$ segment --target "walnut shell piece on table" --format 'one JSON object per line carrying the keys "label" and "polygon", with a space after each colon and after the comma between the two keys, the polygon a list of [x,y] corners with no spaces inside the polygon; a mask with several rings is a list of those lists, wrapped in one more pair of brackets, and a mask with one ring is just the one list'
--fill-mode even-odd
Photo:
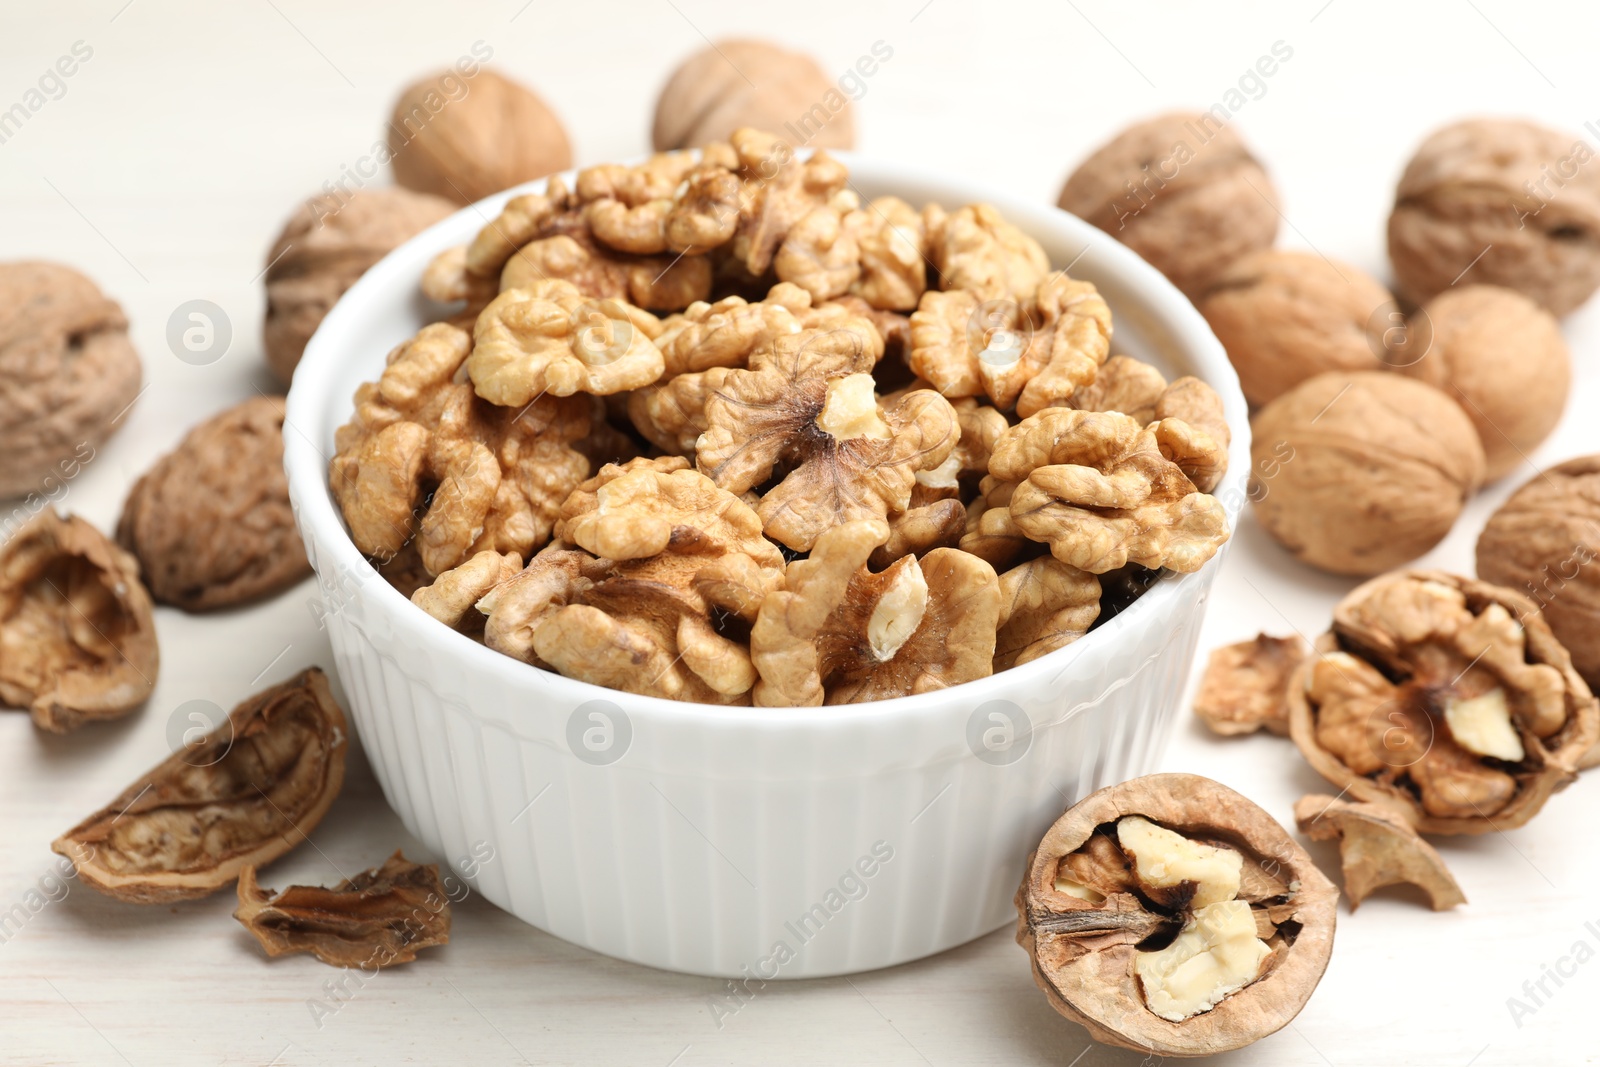
{"label": "walnut shell piece on table", "polygon": [[1395,809],[1422,833],[1479,834],[1516,828],[1537,815],[1551,795],[1575,781],[1578,766],[1600,736],[1600,706],[1532,602],[1509,589],[1436,571],[1398,571],[1363,583],[1336,606],[1331,631],[1318,643],[1320,653],[1298,669],[1289,689],[1291,738],[1314,769],[1350,798]]}
{"label": "walnut shell piece on table", "polygon": [[105,296],[91,280],[70,267],[48,262],[0,262],[0,457],[0,499],[43,489],[54,495],[96,457],[96,449],[118,426],[141,390],[142,364],[128,337],[128,321],[118,304]]}
{"label": "walnut shell piece on table", "polygon": [[[1029,955],[1035,980],[1059,1014],[1085,1027],[1097,1042],[1162,1056],[1195,1057],[1238,1049],[1285,1027],[1305,1005],[1326,969],[1334,936],[1338,891],[1278,822],[1248,799],[1218,783],[1190,774],[1157,774],[1103,789],[1078,802],[1057,820],[1028,859],[1015,902],[1019,915],[1016,938]],[[1207,907],[1237,908],[1247,904],[1266,952],[1253,979],[1198,1013],[1175,1022],[1152,1011],[1139,972],[1147,937],[1169,935],[1193,922],[1194,904],[1215,895],[1223,899]],[[1186,839],[1203,852],[1222,850],[1206,866],[1233,870],[1210,892],[1205,882],[1183,880],[1162,890],[1150,882],[1134,854],[1119,843],[1123,823],[1133,816]]]}
{"label": "walnut shell piece on table", "polygon": [[1272,245],[1279,227],[1278,196],[1266,172],[1231,125],[1219,125],[1213,116],[1194,113],[1171,113],[1135,123],[1093,153],[1066,179],[1057,204],[1119,239],[1160,270],[1191,299],[1199,297],[1232,261]]}
{"label": "walnut shell piece on table", "polygon": [[467,205],[506,188],[570,167],[571,147],[561,121],[542,99],[522,85],[485,68],[467,79],[450,70],[420,79],[399,93],[386,133],[396,182],[407,188]]}
{"label": "walnut shell piece on table", "polygon": [[1266,404],[1306,380],[1322,373],[1384,370],[1385,336],[1392,324],[1385,311],[1395,306],[1389,291],[1361,270],[1305,251],[1265,249],[1235,261],[1222,271],[1199,301],[1200,310],[1225,349],[1251,405]]}
{"label": "walnut shell piece on table", "polygon": [[1435,131],[1419,145],[1400,178],[1388,224],[1388,249],[1400,293],[1417,305],[1456,285],[1492,284],[1517,290],[1559,317],[1579,307],[1600,287],[1600,168],[1595,167],[1593,149],[1577,136],[1516,119],[1480,118],[1457,122]]}
{"label": "walnut shell piece on table", "polygon": [[88,722],[119,718],[143,704],[151,694],[159,669],[159,653],[150,597],[138,578],[138,562],[80,517],[61,518],[53,509],[45,509],[0,547],[0,702],[30,710],[35,725],[50,732],[66,733]]}
{"label": "walnut shell piece on table", "polygon": [[451,923],[450,900],[436,864],[416,864],[397,851],[380,866],[366,870],[331,887],[292,885],[281,891],[263,890],[258,883],[256,865],[246,865],[240,872],[237,889],[239,904],[233,916],[258,940],[270,958],[304,952],[331,966],[374,969],[415,960],[418,950],[448,943]]}
{"label": "walnut shell piece on table", "polygon": [[1412,343],[1420,356],[1402,368],[1405,373],[1440,389],[1459,403],[1476,428],[1486,456],[1486,480],[1495,480],[1515,469],[1554,430],[1566,405],[1572,374],[1570,353],[1554,316],[1515,290],[1483,285],[1452,287],[1429,301],[1411,318]]}
{"label": "walnut shell piece on table", "polygon": [[774,130],[793,139],[795,145],[847,149],[854,145],[853,107],[832,78],[812,58],[765,41],[725,38],[688,57],[673,72],[657,98],[652,127],[652,146],[659,151],[696,147],[729,139],[735,131],[745,126]]}
{"label": "walnut shell piece on table", "polygon": [[1477,573],[1480,579],[1513,589],[1534,601],[1555,636],[1569,652],[1574,666],[1593,690],[1600,686],[1600,566],[1595,565],[1600,556],[1600,454],[1566,461],[1531,478],[1495,511],[1480,534],[1476,548]]}
{"label": "walnut shell piece on table", "polygon": [[268,365],[279,379],[288,384],[309,340],[332,306],[369,268],[395,248],[457,209],[452,201],[402,188],[376,187],[345,195],[325,194],[309,198],[294,211],[268,253],[265,280],[267,303],[263,324],[263,341]]}
{"label": "walnut shell piece on table", "polygon": [[1257,519],[1270,535],[1303,562],[1333,573],[1366,576],[1399,567],[1428,551],[1445,536],[1484,477],[1484,453],[1472,422],[1456,403],[1437,389],[1401,375],[1383,372],[1329,373],[1307,380],[1264,407],[1252,421],[1251,497]]}
{"label": "walnut shell piece on table", "polygon": [[136,482],[125,503],[117,532],[119,542],[137,557],[148,588],[155,600],[195,611],[231,606],[277,592],[311,573],[294,521],[283,464],[284,399],[257,395],[193,428],[176,448]]}
{"label": "walnut shell piece on table", "polygon": [[1296,822],[1302,832],[1314,841],[1338,840],[1346,895],[1352,912],[1376,889],[1395,884],[1418,885],[1428,896],[1433,910],[1442,911],[1467,902],[1464,895],[1436,849],[1423,840],[1404,817],[1389,807],[1365,803],[1355,803],[1324,795],[1306,795],[1295,803]]}
{"label": "walnut shell piece on table", "polygon": [[203,897],[235,881],[245,867],[258,867],[280,857],[306,838],[326,813],[343,784],[349,727],[321,669],[311,668],[242,702],[198,744],[182,747],[128,787],[118,798],[52,842],[53,850],[71,860],[87,886],[130,903],[159,904]]}
{"label": "walnut shell piece on table", "polygon": [[1306,642],[1297,636],[1282,638],[1262,633],[1254,639],[1217,648],[1211,654],[1194,701],[1194,712],[1213,732],[1226,736],[1244,735],[1262,728],[1280,736],[1288,736],[1288,688],[1295,671],[1310,655]]}

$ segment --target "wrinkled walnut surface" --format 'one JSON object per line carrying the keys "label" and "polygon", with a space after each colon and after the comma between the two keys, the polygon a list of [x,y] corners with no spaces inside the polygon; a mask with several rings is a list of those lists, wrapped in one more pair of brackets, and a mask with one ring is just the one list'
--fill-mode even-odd
{"label": "wrinkled walnut surface", "polygon": [[279,591],[311,573],[294,521],[283,466],[283,398],[257,396],[216,416],[192,430],[177,447],[135,483],[124,506],[117,533],[119,542],[137,557],[146,583],[154,599],[193,611],[232,606]]}
{"label": "wrinkled walnut surface", "polygon": [[1193,299],[1198,297],[1227,265],[1246,254],[1272,246],[1278,227],[1277,193],[1266,173],[1231,125],[1219,125],[1213,116],[1174,112],[1134,124],[1089,156],[1068,178],[1059,195],[1058,206],[1085,219],[1134,249]]}
{"label": "wrinkled walnut surface", "polygon": [[1455,285],[1491,284],[1518,290],[1556,315],[1563,315],[1584,303],[1600,284],[1600,168],[1595,165],[1593,150],[1578,137],[1514,119],[1471,119],[1443,127],[1423,141],[1401,175],[1388,225],[1388,249],[1401,292],[1417,305]]}
{"label": "wrinkled walnut surface", "polygon": [[348,730],[344,713],[332,698],[324,672],[315,667],[243,701],[201,744],[179,749],[130,786],[117,799],[54,841],[53,850],[71,859],[84,883],[101,892],[132,903],[157,904],[205,896],[236,880],[245,867],[259,867],[284,854],[307,837],[327,811],[343,784]]}
{"label": "wrinkled walnut surface", "polygon": [[113,432],[139,393],[143,366],[127,335],[128,322],[117,303],[104,296],[91,280],[69,267],[47,262],[0,262],[0,458],[0,499],[42,488],[56,492],[96,456],[96,448]]}
{"label": "wrinkled walnut surface", "polygon": [[11,706],[30,709],[35,725],[55,733],[69,732],[87,722],[118,718],[146,702],[158,675],[159,653],[150,597],[138,579],[138,562],[78,516],[63,519],[52,509],[45,509],[0,548],[0,700]]}
{"label": "wrinkled walnut surface", "polygon": [[1457,401],[1475,426],[1486,456],[1486,480],[1496,480],[1528,461],[1528,456],[1553,431],[1565,408],[1572,375],[1570,353],[1554,316],[1514,290],[1482,285],[1452,287],[1429,301],[1412,320],[1414,336],[1409,339],[1419,357],[1403,368],[1406,373],[1443,391]]}
{"label": "wrinkled walnut surface", "polygon": [[1466,903],[1466,898],[1437,851],[1420,837],[1404,817],[1383,805],[1353,803],[1325,795],[1306,795],[1295,803],[1295,817],[1300,830],[1314,841],[1338,840],[1346,895],[1352,912],[1375,890],[1389,885],[1406,884],[1416,885],[1428,895],[1433,910],[1442,911]]}
{"label": "wrinkled walnut surface", "polygon": [[[1333,627],[1316,656],[1298,670],[1289,690],[1291,736],[1312,767],[1355,800],[1386,805],[1425,833],[1489,833],[1521,826],[1539,812],[1550,796],[1575,780],[1578,764],[1600,736],[1600,707],[1533,604],[1513,591],[1474,580],[1431,571],[1401,571],[1368,581],[1336,606]],[[1452,718],[1468,700],[1500,702],[1502,743],[1517,750],[1490,757],[1462,746],[1483,741],[1460,733]]]}
{"label": "wrinkled walnut surface", "polygon": [[358,967],[366,971],[414,960],[418,950],[448,943],[451,921],[450,900],[435,864],[422,865],[407,860],[398,850],[379,867],[368,869],[331,887],[293,885],[277,892],[260,888],[255,865],[245,866],[239,874],[237,919],[257,939],[270,957],[306,952],[332,967]]}
{"label": "wrinkled walnut surface", "polygon": [[[422,79],[404,89],[396,101],[387,132],[392,167],[399,185],[466,205],[514,185],[568,168],[572,155],[564,127],[548,105],[528,88],[488,70],[481,70],[467,80],[447,71]],[[447,78],[458,88],[452,94]]]}
{"label": "wrinkled walnut surface", "polygon": [[1288,685],[1297,668],[1305,661],[1310,651],[1299,637],[1279,638],[1262,633],[1252,640],[1220,647],[1212,652],[1194,701],[1194,712],[1213,732],[1227,736],[1247,734],[1262,728],[1281,736],[1288,735]]}
{"label": "wrinkled walnut surface", "polygon": [[[1085,1027],[1095,1040],[1118,1047],[1176,1057],[1210,1055],[1243,1047],[1286,1026],[1307,1002],[1328,964],[1336,921],[1337,890],[1278,823],[1245,797],[1210,780],[1187,774],[1158,774],[1100,790],[1072,807],[1055,822],[1028,860],[1015,900],[1019,915],[1016,938],[1030,956],[1035,980],[1058,1012]],[[1242,855],[1238,897],[1248,902],[1270,950],[1253,982],[1226,996],[1209,1010],[1176,1023],[1160,1017],[1148,1008],[1134,965],[1139,946],[1154,935],[1167,938],[1187,913],[1197,883],[1185,881],[1154,895],[1114,840],[1117,821],[1134,814],[1195,841]],[[1101,899],[1066,893],[1055,888],[1059,877],[1085,886]]]}
{"label": "wrinkled walnut surface", "polygon": [[1329,373],[1307,380],[1263,408],[1252,421],[1251,497],[1257,517],[1266,531],[1303,562],[1334,573],[1367,576],[1394,568],[1421,556],[1443,538],[1484,478],[1483,451],[1471,421],[1455,402],[1435,388],[1391,372]]}
{"label": "wrinkled walnut surface", "polygon": [[727,139],[740,127],[779,129],[798,122],[811,137],[804,143],[816,147],[849,149],[854,142],[853,111],[831,77],[811,58],[762,40],[724,39],[690,56],[674,70],[657,99],[652,128],[652,144],[657,151],[696,147]]}
{"label": "wrinkled walnut surface", "polygon": [[377,187],[358,190],[346,196],[327,194],[311,198],[296,208],[266,256],[265,282],[267,306],[263,322],[263,340],[267,362],[280,381],[290,382],[308,341],[332,306],[369,268],[390,251],[457,209],[455,202],[399,187]]}

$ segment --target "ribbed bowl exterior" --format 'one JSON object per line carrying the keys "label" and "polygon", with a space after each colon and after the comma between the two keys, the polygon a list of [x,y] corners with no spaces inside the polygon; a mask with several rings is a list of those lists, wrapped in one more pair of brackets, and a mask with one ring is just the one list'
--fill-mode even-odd
{"label": "ribbed bowl exterior", "polygon": [[[1028,852],[1065,807],[1095,789],[1156,769],[1178,710],[1217,559],[1197,574],[1163,580],[1125,612],[1069,648],[979,682],[901,700],[825,709],[717,709],[635,697],[552,675],[499,656],[433,622],[388,587],[355,552],[329,499],[325,470],[334,428],[348,417],[354,383],[376,376],[386,349],[425,321],[410,294],[433,252],[466,240],[509,192],[443,222],[378,264],[335,308],[312,343],[291,391],[286,454],[297,519],[323,590],[336,667],[363,745],[388,801],[409,829],[491,901],[537,927],[602,953],[666,969],[752,981],[853,973],[904,962],[950,948],[1013,921],[1012,898]],[[1008,216],[1040,239],[1057,264],[1084,257],[1074,272],[1099,284],[1119,317],[1117,348],[1205,378],[1220,391],[1241,439],[1244,402],[1219,347],[1193,309],[1154,271],[1103,234],[1058,211],[993,198]],[[850,159],[856,183],[870,195],[886,192],[952,204],[979,199],[966,189]],[[1248,441],[1235,440],[1230,478],[1218,492],[1234,519],[1242,502]]]}

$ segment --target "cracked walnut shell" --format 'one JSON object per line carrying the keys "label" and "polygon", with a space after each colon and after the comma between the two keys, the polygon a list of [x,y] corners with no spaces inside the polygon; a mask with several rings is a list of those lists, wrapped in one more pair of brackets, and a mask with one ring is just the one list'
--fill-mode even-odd
{"label": "cracked walnut shell", "polygon": [[408,188],[467,205],[506,188],[570,167],[571,149],[562,123],[541,98],[522,85],[484,68],[466,78],[449,70],[421,79],[403,90],[396,101],[386,132],[395,181]]}
{"label": "cracked walnut shell", "polygon": [[62,518],[47,508],[0,547],[0,702],[29,710],[37,727],[62,734],[89,722],[119,718],[148,700],[158,673],[159,655],[150,597],[138,579],[138,563],[80,517]]}
{"label": "cracked walnut shell", "polygon": [[1302,561],[1333,573],[1367,576],[1401,566],[1428,551],[1448,533],[1465,504],[1484,479],[1484,457],[1475,428],[1458,405],[1438,389],[1396,374],[1366,371],[1353,374],[1329,373],[1307,380],[1264,407],[1252,422],[1252,470],[1250,494],[1258,521],[1271,536]]}
{"label": "cracked walnut shell", "polygon": [[313,667],[244,701],[198,745],[182,747],[132,784],[116,799],[53,842],[53,851],[70,858],[86,885],[117,899],[139,904],[161,904],[205,896],[235,881],[245,867],[259,867],[283,855],[308,836],[326,813],[343,784],[348,730],[344,713],[332,697],[323,671]]}
{"label": "cracked walnut shell", "polygon": [[1015,901],[1018,912],[1017,940],[1029,954],[1036,982],[1056,1010],[1105,1044],[1163,1056],[1188,1057],[1217,1054],[1243,1047],[1288,1025],[1311,996],[1329,961],[1336,918],[1337,890],[1277,822],[1249,800],[1216,782],[1189,774],[1159,774],[1102,789],[1072,807],[1053,824],[1029,859]]}
{"label": "cracked walnut shell", "polygon": [[1322,654],[1301,667],[1289,689],[1291,737],[1316,771],[1357,800],[1384,805],[1403,814],[1421,833],[1474,834],[1516,828],[1534,817],[1550,796],[1575,780],[1578,764],[1600,736],[1600,707],[1533,604],[1514,592],[1479,581],[1431,571],[1401,571],[1372,580],[1355,589],[1336,607],[1332,629],[1318,646]]}
{"label": "cracked walnut shell", "polygon": [[0,457],[0,499],[43,489],[53,497],[96,456],[96,447],[114,431],[141,391],[142,365],[128,338],[128,321],[119,306],[103,294],[90,279],[69,267],[47,262],[0,262]]}
{"label": "cracked walnut shell", "polygon": [[1125,243],[1164,274],[1191,299],[1197,298],[1230,263],[1273,244],[1278,228],[1277,193],[1260,162],[1256,160],[1232,126],[1219,124],[1210,114],[1172,113],[1135,123],[1089,156],[1068,178],[1059,195],[1058,206],[1082,218]]}
{"label": "cracked walnut shell", "polygon": [[651,138],[657,151],[696,147],[727,139],[740,127],[776,129],[783,125],[807,134],[801,141],[817,147],[848,149],[854,145],[852,107],[833,80],[810,57],[761,40],[724,39],[688,57],[672,73],[656,101]]}
{"label": "cracked walnut shell", "polygon": [[196,611],[232,606],[274,593],[300,580],[311,572],[294,520],[283,465],[284,399],[257,395],[193,428],[176,448],[136,482],[125,503],[117,532],[118,541],[136,556],[150,592],[157,601]]}
{"label": "cracked walnut shell", "polygon": [[1517,290],[1559,317],[1579,307],[1600,287],[1600,172],[1593,164],[1593,149],[1581,139],[1517,119],[1464,120],[1433,132],[1417,149],[1400,178],[1388,224],[1388,249],[1400,292],[1417,305],[1456,285],[1490,284]]}
{"label": "cracked walnut shell", "polygon": [[421,865],[407,860],[398,850],[379,867],[368,869],[332,887],[292,885],[280,892],[260,888],[255,865],[244,866],[239,876],[236,918],[261,944],[270,958],[306,951],[330,966],[372,969],[415,960],[418,949],[448,944],[451,921],[450,900],[436,864]]}
{"label": "cracked walnut shell", "polygon": [[1425,841],[1402,815],[1389,808],[1375,804],[1353,803],[1325,795],[1304,795],[1294,807],[1297,825],[1312,841],[1338,840],[1346,895],[1352,912],[1376,889],[1395,884],[1412,884],[1427,893],[1433,910],[1442,911],[1467,902],[1465,897],[1437,850]]}

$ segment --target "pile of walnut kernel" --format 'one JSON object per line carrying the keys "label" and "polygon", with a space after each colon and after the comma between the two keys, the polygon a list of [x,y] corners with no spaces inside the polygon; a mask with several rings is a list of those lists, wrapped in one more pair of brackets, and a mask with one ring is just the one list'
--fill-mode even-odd
{"label": "pile of walnut kernel", "polygon": [[329,480],[356,544],[399,589],[435,618],[516,659],[628,692],[709,703],[799,706],[889,698],[960,684],[1036,658],[1080,638],[1099,617],[1102,585],[1141,584],[1134,574],[1199,569],[1228,537],[1223,508],[1210,494],[1226,469],[1229,434],[1217,395],[1193,377],[1168,383],[1154,367],[1111,352],[1111,312],[1092,284],[1053,271],[1041,246],[986,205],[915,207],[891,196],[863,204],[842,164],[821,150],[803,161],[773,135],[746,128],[698,153],[664,152],[637,166],[600,165],[511,200],[467,247],[443,252],[424,274],[424,293],[459,308],[391,352],[383,376],[357,390],[354,418],[339,431]]}

